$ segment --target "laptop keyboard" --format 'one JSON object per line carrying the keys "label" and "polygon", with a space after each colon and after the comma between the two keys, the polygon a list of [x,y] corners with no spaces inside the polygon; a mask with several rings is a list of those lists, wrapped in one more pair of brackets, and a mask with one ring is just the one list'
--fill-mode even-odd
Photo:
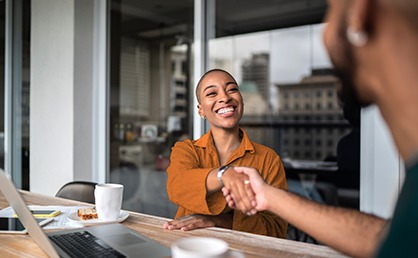
{"label": "laptop keyboard", "polygon": [[66,252],[69,256],[74,257],[127,257],[117,251],[103,241],[86,231],[76,232],[58,235],[50,236],[49,237],[54,243]]}

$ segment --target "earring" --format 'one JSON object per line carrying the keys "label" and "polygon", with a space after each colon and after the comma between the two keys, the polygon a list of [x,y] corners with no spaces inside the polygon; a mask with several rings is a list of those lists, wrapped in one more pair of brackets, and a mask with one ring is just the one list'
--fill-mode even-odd
{"label": "earring", "polygon": [[358,47],[362,47],[363,46],[367,43],[368,39],[368,34],[363,31],[353,29],[350,25],[347,29],[346,34],[348,41],[353,45]]}
{"label": "earring", "polygon": [[204,120],[206,120],[206,116],[202,115],[201,114],[201,118]]}

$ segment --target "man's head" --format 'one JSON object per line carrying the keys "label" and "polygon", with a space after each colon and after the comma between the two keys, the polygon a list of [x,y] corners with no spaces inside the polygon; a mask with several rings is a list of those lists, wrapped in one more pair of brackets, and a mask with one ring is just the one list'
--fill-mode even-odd
{"label": "man's head", "polygon": [[397,40],[395,35],[390,35],[396,33],[396,28],[394,24],[401,25],[411,31],[418,32],[418,1],[414,0],[329,0],[329,7],[326,19],[327,25],[323,36],[324,42],[337,75],[341,78],[342,88],[340,92],[340,96],[343,102],[366,106],[372,103],[376,103],[378,98],[378,92],[382,93],[384,90],[382,81],[386,73],[387,68],[382,66],[387,60],[386,57],[393,53],[388,53],[388,44]]}
{"label": "man's head", "polygon": [[323,39],[336,74],[341,79],[342,87],[340,90],[339,95],[343,103],[350,103],[354,105],[358,105],[365,106],[369,104],[370,100],[360,99],[357,91],[355,87],[355,80],[358,67],[358,62],[355,58],[353,51],[353,47],[348,40],[347,36],[348,22],[349,17],[348,13],[348,9],[350,5],[347,0],[338,0],[336,1],[330,0],[326,20],[327,26],[324,32]]}

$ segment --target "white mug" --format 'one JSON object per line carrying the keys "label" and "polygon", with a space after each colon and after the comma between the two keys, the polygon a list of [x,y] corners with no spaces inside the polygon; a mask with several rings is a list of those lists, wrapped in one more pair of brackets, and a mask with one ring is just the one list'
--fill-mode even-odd
{"label": "white mug", "polygon": [[228,244],[224,241],[219,239],[207,237],[189,237],[187,238],[183,238],[175,242],[171,247],[172,254],[172,258],[222,258],[239,257],[243,257],[243,255],[237,252],[229,251]]}
{"label": "white mug", "polygon": [[115,220],[119,217],[122,204],[123,194],[123,185],[119,184],[113,184],[107,183],[105,184],[96,184],[94,193],[95,195],[95,200],[96,210],[98,215],[98,219],[104,221],[111,221]]}

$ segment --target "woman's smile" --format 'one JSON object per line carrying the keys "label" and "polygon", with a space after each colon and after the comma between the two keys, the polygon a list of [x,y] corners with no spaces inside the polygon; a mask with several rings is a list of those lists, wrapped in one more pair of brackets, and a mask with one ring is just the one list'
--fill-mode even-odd
{"label": "woman's smile", "polygon": [[219,115],[226,116],[224,117],[228,116],[232,116],[234,114],[235,108],[236,107],[230,106],[226,106],[228,107],[223,107],[217,110],[216,113]]}

